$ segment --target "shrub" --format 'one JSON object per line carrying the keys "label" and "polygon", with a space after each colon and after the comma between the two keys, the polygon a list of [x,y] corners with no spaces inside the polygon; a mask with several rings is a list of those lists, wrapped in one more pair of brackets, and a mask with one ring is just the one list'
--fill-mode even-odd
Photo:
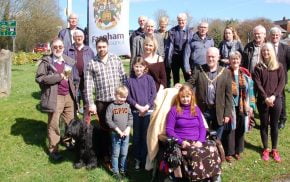
{"label": "shrub", "polygon": [[31,53],[19,52],[14,54],[13,63],[15,65],[21,65],[29,63],[33,63],[34,62],[38,59],[42,57],[42,54],[38,53]]}

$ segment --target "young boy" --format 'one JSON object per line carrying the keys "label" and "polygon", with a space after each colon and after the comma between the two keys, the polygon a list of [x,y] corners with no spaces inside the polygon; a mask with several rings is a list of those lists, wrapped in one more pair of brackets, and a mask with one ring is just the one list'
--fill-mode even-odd
{"label": "young boy", "polygon": [[[106,111],[106,121],[109,126],[112,130],[111,134],[112,142],[112,153],[111,160],[112,164],[113,176],[118,179],[125,176],[126,168],[126,160],[128,151],[129,141],[130,130],[133,124],[133,119],[130,107],[126,102],[127,97],[128,95],[128,91],[127,87],[123,86],[119,86],[115,92],[115,101],[109,105]],[[120,171],[118,170],[120,166]]]}

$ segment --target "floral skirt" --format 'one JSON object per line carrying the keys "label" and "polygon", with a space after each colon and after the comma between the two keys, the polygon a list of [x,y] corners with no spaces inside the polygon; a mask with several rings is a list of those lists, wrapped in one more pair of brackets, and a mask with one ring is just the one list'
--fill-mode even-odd
{"label": "floral skirt", "polygon": [[186,177],[193,181],[198,180],[209,178],[216,176],[220,174],[221,174],[221,160],[215,141],[211,140],[208,140],[204,143],[203,143],[202,147],[194,147],[194,146],[186,148],[187,149],[182,149],[183,161],[182,167],[184,171]]}

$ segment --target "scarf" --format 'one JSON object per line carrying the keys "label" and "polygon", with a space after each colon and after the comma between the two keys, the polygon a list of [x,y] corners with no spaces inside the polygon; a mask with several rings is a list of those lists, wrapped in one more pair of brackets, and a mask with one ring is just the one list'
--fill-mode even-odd
{"label": "scarf", "polygon": [[246,114],[247,99],[246,90],[246,86],[247,82],[244,75],[242,74],[244,74],[241,70],[240,68],[238,71],[238,75],[239,87],[237,87],[237,84],[235,80],[234,70],[231,69],[233,68],[230,68],[232,77],[232,92],[233,96],[238,96],[238,93],[240,97],[239,100],[239,113],[242,114]]}
{"label": "scarf", "polygon": [[230,52],[236,51],[236,49],[237,41],[235,40],[231,41],[232,42],[228,41],[223,41],[222,45],[222,49],[221,54],[222,54],[222,58],[229,58],[229,57]]}

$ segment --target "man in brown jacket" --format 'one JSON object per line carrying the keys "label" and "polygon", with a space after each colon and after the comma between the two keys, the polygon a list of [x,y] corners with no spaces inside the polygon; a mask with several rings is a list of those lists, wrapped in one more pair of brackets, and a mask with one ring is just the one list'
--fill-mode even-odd
{"label": "man in brown jacket", "polygon": [[63,157],[58,153],[58,145],[60,141],[60,132],[59,125],[60,115],[67,124],[74,118],[74,99],[76,95],[71,72],[75,61],[67,56],[63,55],[64,45],[61,39],[56,39],[52,41],[51,47],[52,51],[52,55],[43,57],[38,67],[35,80],[39,84],[41,91],[41,105],[42,111],[48,113],[48,122],[49,156],[54,160],[59,160]]}
{"label": "man in brown jacket", "polygon": [[208,124],[210,129],[216,131],[219,138],[221,138],[223,132],[224,124],[229,122],[230,117],[232,112],[232,99],[231,76],[230,71],[225,68],[218,65],[219,57],[219,50],[214,47],[209,47],[206,53],[206,58],[207,64],[199,66],[194,70],[192,75],[188,82],[195,88],[197,103],[203,113]]}

